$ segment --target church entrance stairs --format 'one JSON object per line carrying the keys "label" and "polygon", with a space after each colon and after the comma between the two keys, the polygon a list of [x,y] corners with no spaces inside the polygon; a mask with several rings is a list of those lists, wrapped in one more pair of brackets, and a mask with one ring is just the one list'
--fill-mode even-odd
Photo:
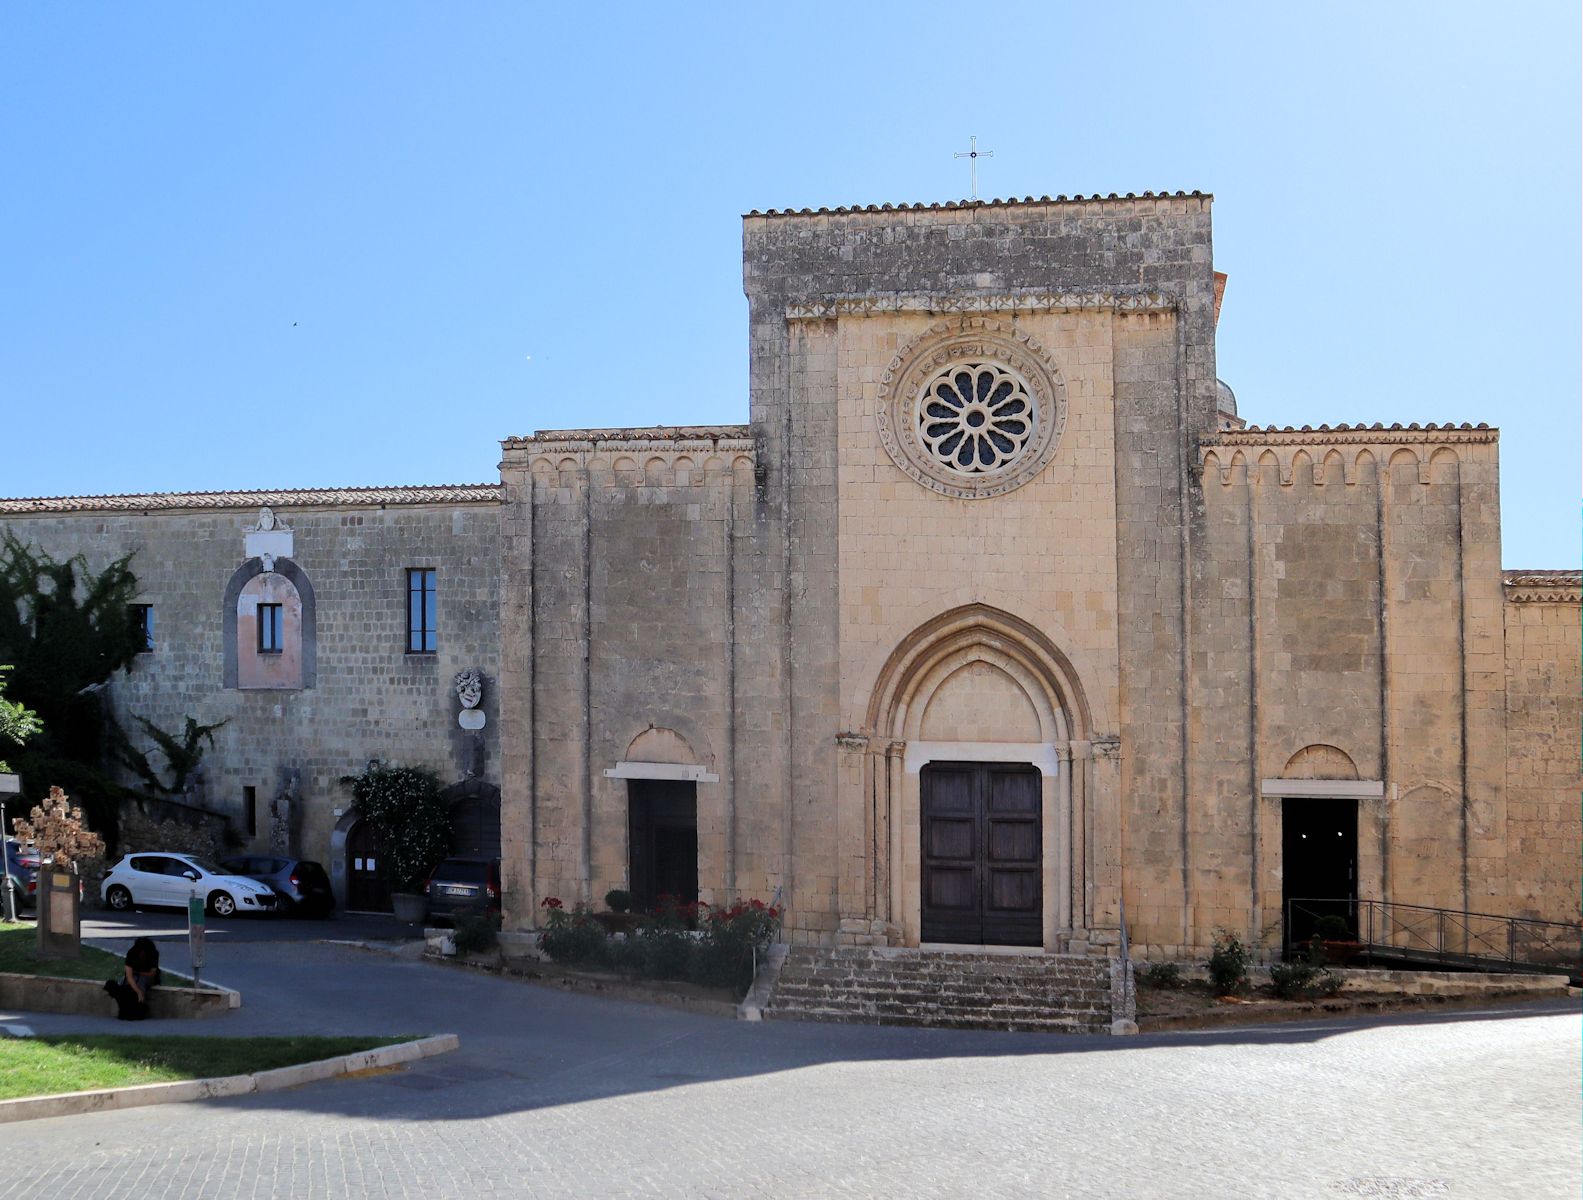
{"label": "church entrance stairs", "polygon": [[1033,1032],[1105,1033],[1112,1029],[1111,960],[1085,956],[871,948],[828,948],[794,947],[789,950],[764,1016],[777,1019]]}

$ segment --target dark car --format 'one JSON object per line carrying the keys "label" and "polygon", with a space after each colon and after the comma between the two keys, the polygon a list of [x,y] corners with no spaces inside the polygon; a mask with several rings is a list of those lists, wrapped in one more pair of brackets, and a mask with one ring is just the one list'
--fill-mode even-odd
{"label": "dark car", "polygon": [[224,860],[223,865],[226,870],[267,884],[278,897],[277,911],[287,915],[326,918],[333,913],[335,905],[330,881],[323,867],[317,862],[274,856],[239,856]]}
{"label": "dark car", "polygon": [[429,903],[429,918],[437,924],[448,921],[454,924],[459,919],[469,916],[482,916],[498,924],[501,916],[501,895],[499,861],[488,859],[452,858],[442,861],[432,872],[425,888]]}
{"label": "dark car", "polygon": [[[7,875],[14,889],[14,902],[18,908],[33,907],[36,902],[36,876],[40,861],[37,851],[31,847],[22,845],[17,839],[7,838],[4,842],[4,875],[0,875],[0,887],[4,886]],[[5,903],[0,896],[0,907]]]}

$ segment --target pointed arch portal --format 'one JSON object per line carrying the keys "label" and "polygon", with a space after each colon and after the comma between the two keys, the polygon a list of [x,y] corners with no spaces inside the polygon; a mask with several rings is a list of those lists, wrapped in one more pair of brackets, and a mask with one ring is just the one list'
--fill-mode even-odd
{"label": "pointed arch portal", "polygon": [[880,671],[866,715],[877,831],[883,827],[888,844],[874,849],[888,860],[876,874],[876,900],[906,944],[945,943],[1032,945],[1057,951],[1086,936],[1089,766],[1092,743],[1089,707],[1071,661],[1039,629],[1011,614],[977,603],[940,615],[904,638]]}

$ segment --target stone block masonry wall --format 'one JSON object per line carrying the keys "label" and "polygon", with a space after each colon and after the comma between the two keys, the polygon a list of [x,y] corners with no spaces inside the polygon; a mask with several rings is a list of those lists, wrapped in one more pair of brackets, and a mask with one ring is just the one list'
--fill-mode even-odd
{"label": "stone block masonry wall", "polygon": [[1496,431],[1486,428],[1340,429],[1246,430],[1215,436],[1201,459],[1208,537],[1195,567],[1194,805],[1203,854],[1197,881],[1215,903],[1200,913],[1200,938],[1218,924],[1267,941],[1278,936],[1282,916],[1281,801],[1260,796],[1263,779],[1378,780],[1385,794],[1358,799],[1357,895],[1408,904],[1499,911],[1515,851],[1506,838],[1504,763],[1508,719],[1500,712],[1505,684],[1488,669],[1503,640],[1492,599],[1499,597]]}
{"label": "stone block masonry wall", "polygon": [[[225,720],[203,762],[205,801],[245,834],[244,787],[256,789],[256,849],[270,848],[270,806],[286,793],[297,797],[295,850],[325,863],[339,887],[345,879],[331,853],[331,834],[352,800],[338,778],[359,771],[371,759],[432,767],[446,782],[458,781],[475,765],[487,780],[499,780],[498,700],[499,512],[495,487],[433,490],[462,497],[458,502],[409,502],[432,489],[390,489],[380,502],[359,503],[357,493],[318,493],[319,503],[293,503],[293,493],[231,494],[225,507],[194,508],[192,497],[144,497],[136,510],[0,514],[0,525],[59,559],[81,554],[93,570],[130,551],[144,602],[154,605],[154,648],[112,684],[112,701],[135,737],[130,716],[144,716],[166,730],[178,730],[188,714],[208,724]],[[260,505],[268,503],[293,532],[292,560],[309,578],[317,601],[317,682],[307,690],[240,690],[223,687],[222,600],[229,580],[246,559],[243,530],[257,523]],[[438,574],[438,645],[434,654],[406,654],[406,569],[431,566]],[[481,669],[486,679],[482,755],[457,725],[453,675],[468,666]]]}
{"label": "stone block masonry wall", "polygon": [[[975,313],[1013,324],[1097,309],[1081,353],[1103,347],[1104,364],[1081,360],[1092,399],[1108,403],[1114,372],[1114,518],[1108,493],[1102,514],[1116,575],[1097,587],[1102,608],[1119,601],[1122,679],[1130,666],[1147,666],[1121,704],[1122,784],[1106,784],[1085,852],[1095,871],[1082,876],[1074,910],[1101,924],[1116,921],[1123,847],[1117,790],[1141,816],[1131,827],[1172,843],[1125,856],[1138,870],[1134,902],[1164,941],[1182,936],[1181,795],[1182,633],[1171,613],[1180,609],[1185,446],[1216,422],[1209,196],[1194,195],[751,214],[744,221],[744,286],[750,302],[751,414],[768,500],[768,537],[783,546],[786,582],[779,639],[762,648],[787,685],[791,858],[802,913],[831,887],[844,929],[859,930],[878,903],[885,867],[875,842],[884,814],[865,815],[867,789],[887,771],[851,753],[849,769],[832,772],[837,736],[854,705],[837,691],[864,672],[844,658],[841,671],[812,651],[831,628],[867,649],[876,630],[856,628],[881,612],[884,631],[905,612],[948,608],[977,572],[956,552],[931,557],[912,543],[934,513],[965,507],[919,489],[898,474],[882,504],[908,544],[863,554],[863,579],[829,581],[836,547],[822,532],[841,523],[842,537],[879,517],[861,510],[873,497],[832,493],[824,466],[842,455],[869,454],[852,410],[839,428],[824,418],[858,388],[877,385],[867,333],[845,330],[849,318],[877,317],[875,337],[903,335],[901,324]],[[886,464],[847,459],[842,478],[890,485]],[[1064,600],[1084,599],[1076,619],[1085,620],[1095,580],[1066,580]],[[905,559],[905,590],[866,573],[888,561]],[[1114,642],[1092,685],[1103,696],[1116,686]],[[1097,464],[1056,457],[1058,473]],[[1086,428],[1081,455],[1099,453]],[[1075,513],[1093,498],[1082,490]]]}
{"label": "stone block masonry wall", "polygon": [[[1144,944],[1182,946],[1193,942],[1184,729],[1186,716],[1183,546],[1188,502],[1180,453],[1189,432],[1183,428],[1178,319],[1168,314],[1140,314],[1117,319],[1115,330],[1116,593],[1121,727],[1121,825],[1119,843],[1108,851],[1124,866],[1131,937]],[[1102,897],[1101,909],[1112,910],[1114,897]]]}
{"label": "stone block masonry wall", "polygon": [[1583,824],[1578,807],[1583,783],[1583,680],[1580,624],[1583,594],[1578,573],[1508,572],[1505,603],[1507,760],[1506,765],[1506,840],[1510,855],[1508,913],[1573,923],[1580,920],[1579,862],[1583,857]]}
{"label": "stone block masonry wall", "polygon": [[507,441],[503,466],[509,555],[501,634],[506,663],[507,729],[503,837],[508,876],[508,925],[532,926],[543,897],[598,904],[607,890],[630,887],[628,834],[629,780],[605,774],[633,761],[697,767],[707,777],[696,783],[701,899],[711,903],[773,894],[778,827],[772,802],[741,811],[738,794],[766,795],[761,745],[770,731],[763,696],[737,702],[759,685],[741,671],[740,658],[764,625],[762,591],[738,577],[752,561],[756,510],[751,441],[741,427],[667,431],[563,431]]}

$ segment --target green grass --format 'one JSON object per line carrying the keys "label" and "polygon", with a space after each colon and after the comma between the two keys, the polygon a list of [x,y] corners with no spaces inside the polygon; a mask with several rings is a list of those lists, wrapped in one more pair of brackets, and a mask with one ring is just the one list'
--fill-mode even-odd
{"label": "green grass", "polygon": [[309,1037],[269,1038],[159,1037],[125,1035],[79,1035],[29,1038],[0,1038],[0,1100],[172,1081],[243,1074],[336,1057],[412,1039],[405,1037]]}
{"label": "green grass", "polygon": [[[104,980],[121,975],[123,964],[121,957],[85,944],[81,945],[81,957],[77,959],[40,959],[36,957],[37,933],[34,923],[0,923],[0,973],[14,973],[77,979]],[[183,984],[191,982],[184,976],[165,970],[162,975],[166,984]]]}

